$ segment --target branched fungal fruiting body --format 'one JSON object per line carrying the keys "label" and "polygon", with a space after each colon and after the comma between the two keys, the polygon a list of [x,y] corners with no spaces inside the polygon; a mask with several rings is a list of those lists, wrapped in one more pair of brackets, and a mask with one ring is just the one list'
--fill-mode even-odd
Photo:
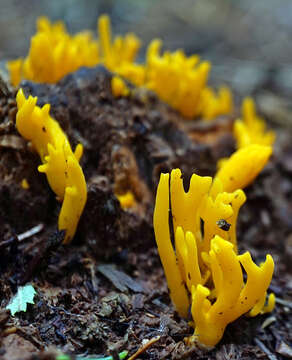
{"label": "branched fungal fruiting body", "polygon": [[71,241],[74,235],[87,198],[87,190],[86,183],[82,169],[79,163],[83,150],[82,144],[78,144],[74,153],[72,152],[70,144],[67,137],[56,120],[49,115],[50,105],[46,104],[41,108],[36,105],[37,97],[30,96],[26,99],[21,88],[16,97],[18,109],[16,117],[16,127],[20,134],[27,140],[31,142],[33,148],[37,151],[41,158],[43,164],[39,166],[38,171],[46,174],[48,182],[59,200],[63,202],[59,217],[58,228],[66,231],[64,242],[67,243]]}
{"label": "branched fungal fruiting body", "polygon": [[94,39],[89,32],[82,32],[73,36],[68,33],[63,23],[59,22],[53,24],[45,17],[39,18],[37,24],[37,32],[32,38],[29,52],[26,58],[9,61],[7,65],[10,73],[11,83],[16,87],[22,79],[31,80],[36,82],[55,83],[69,73],[75,71],[82,66],[94,66],[98,64],[102,64],[119,77],[114,76],[112,82],[112,89],[114,96],[126,96],[130,93],[120,76],[138,86],[152,90],[163,100],[179,111],[183,116],[190,118],[201,116],[207,120],[212,119],[219,115],[231,113],[233,107],[231,91],[227,88],[222,86],[217,93],[207,85],[211,64],[205,60],[201,62],[199,56],[195,55],[187,57],[182,50],[161,53],[162,42],[155,38],[148,46],[145,64],[139,64],[135,62],[141,43],[138,37],[130,33],[125,35],[112,38],[110,21],[108,16],[102,15],[98,20],[97,28],[99,36],[98,40]]}
{"label": "branched fungal fruiting body", "polygon": [[264,119],[260,118],[256,113],[254,101],[248,97],[244,99],[242,106],[242,119],[237,119],[234,124],[233,132],[237,143],[237,148],[242,148],[248,146],[252,144],[256,144],[266,146],[272,146],[275,140],[275,133],[272,131],[266,131],[266,125]]}
{"label": "branched fungal fruiting body", "polygon": [[263,145],[256,144],[252,144],[238,150],[227,159],[223,162],[216,175],[215,178],[220,180],[222,184],[224,191],[231,192],[237,189],[242,189],[244,188],[254,181],[254,180],[264,167],[268,161],[272,153],[272,147]]}
{"label": "branched fungal fruiting body", "polygon": [[[237,255],[236,232],[236,222],[239,209],[246,199],[242,190],[237,190],[232,193],[223,192],[223,186],[218,178],[213,181],[210,177],[201,177],[194,174],[191,179],[188,192],[184,191],[183,183],[180,170],[176,169],[169,174],[161,174],[160,181],[158,186],[154,214],[154,230],[159,253],[165,273],[170,291],[170,296],[177,310],[181,316],[186,317],[190,304],[193,319],[194,335],[186,341],[190,343],[196,340],[205,345],[210,346],[216,345],[222,337],[226,326],[240,316],[249,311],[251,316],[272,310],[275,303],[274,294],[270,295],[267,306],[265,306],[266,292],[271,280],[274,268],[273,258],[268,254],[264,264],[257,266],[252,260],[248,252],[242,255]],[[175,235],[175,250],[170,239],[169,210],[172,215],[173,231]],[[230,228],[225,230],[218,226],[218,221],[227,220]],[[244,283],[242,267],[247,274],[247,279]]]}
{"label": "branched fungal fruiting body", "polygon": [[69,73],[77,70],[82,66],[93,66],[97,64],[99,59],[98,50],[98,44],[96,40],[93,40],[92,35],[87,31],[81,32],[73,36],[70,35],[62,22],[57,22],[53,24],[45,17],[40,17],[37,22],[37,33],[31,39],[30,49],[26,59],[19,59],[8,62],[8,68],[10,73],[11,81],[14,86],[18,85],[21,79],[31,80],[36,82],[49,83],[55,83]]}
{"label": "branched fungal fruiting body", "polygon": [[[232,245],[227,241],[216,235],[211,242],[211,249],[209,252],[210,263],[216,301],[212,304],[208,298],[210,292],[209,288],[200,284],[192,286],[192,305],[191,309],[192,315],[195,325],[195,332],[193,338],[189,339],[190,342],[197,339],[200,342],[208,346],[212,346],[219,342],[223,335],[225,328],[228,324],[255,307],[259,303],[263,306],[266,299],[266,291],[271,281],[274,269],[274,263],[271,256],[267,255],[265,263],[258,266],[252,261],[249,251],[241,255],[236,255]],[[247,274],[247,280],[244,284],[241,264]]]}

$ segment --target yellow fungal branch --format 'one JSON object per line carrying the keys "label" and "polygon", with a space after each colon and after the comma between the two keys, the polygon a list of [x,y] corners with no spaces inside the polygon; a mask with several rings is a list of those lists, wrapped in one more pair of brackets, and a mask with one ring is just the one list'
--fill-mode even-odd
{"label": "yellow fungal branch", "polygon": [[23,178],[21,182],[21,186],[23,189],[28,190],[30,186],[26,178]]}
{"label": "yellow fungal branch", "polygon": [[[208,346],[215,346],[222,337],[226,326],[240,316],[248,312],[252,316],[272,310],[276,301],[273,294],[269,296],[267,305],[265,307],[266,293],[272,277],[274,266],[272,258],[269,254],[264,264],[257,266],[252,260],[248,252],[242,255],[237,255],[236,224],[239,209],[246,200],[244,192],[239,189],[231,193],[225,191],[220,179],[216,178],[212,183],[212,178],[192,175],[188,192],[185,192],[180,169],[175,169],[170,174],[161,174],[160,181],[158,186],[154,214],[154,229],[158,250],[165,273],[172,301],[181,316],[186,317],[190,306],[193,318],[194,334],[187,342],[197,341]],[[172,224],[175,237],[174,247],[171,242],[169,216],[170,211],[172,216]],[[243,269],[247,273],[247,281],[243,280]]]}
{"label": "yellow fungal branch", "polygon": [[17,129],[22,136],[31,143],[33,148],[37,151],[41,158],[43,165],[39,166],[38,171],[46,174],[50,186],[57,196],[58,200],[63,202],[59,217],[58,228],[66,231],[64,243],[70,242],[74,236],[78,223],[86,202],[87,194],[86,182],[79,161],[82,155],[83,149],[82,145],[78,144],[74,153],[72,152],[70,144],[67,137],[57,122],[49,115],[50,105],[46,104],[41,108],[36,105],[37,97],[30,96],[26,99],[21,88],[17,94],[16,98],[18,109],[16,117],[16,125]]}
{"label": "yellow fungal branch", "polygon": [[45,17],[40,17],[37,22],[37,33],[31,39],[31,43],[29,53],[25,59],[19,59],[15,61],[8,62],[8,67],[12,84],[16,87],[21,79],[31,80],[36,82],[55,83],[67,74],[76,70],[82,66],[93,66],[97,64],[98,60],[98,45],[97,41],[92,39],[92,35],[88,32],[81,32],[74,36],[70,35],[62,22],[57,22],[53,24]]}
{"label": "yellow fungal branch", "polygon": [[275,140],[275,135],[273,131],[267,132],[264,120],[256,115],[254,102],[251,98],[247,98],[243,101],[242,110],[243,118],[235,121],[233,130],[237,145],[238,150],[227,159],[220,159],[218,163],[219,170],[215,176],[222,182],[224,190],[230,192],[236,189],[245,187],[251,183],[265,166],[269,159],[272,153],[272,146]]}
{"label": "yellow fungal branch", "polygon": [[206,85],[211,65],[206,61],[199,63],[199,57],[194,55],[187,58],[182,50],[178,50],[173,53],[167,51],[160,55],[160,49],[162,44],[160,40],[153,40],[148,49],[147,54],[147,61],[146,66],[147,74],[146,87],[157,93],[161,99],[182,113],[185,117],[192,117],[196,115],[200,115],[202,96],[202,92]]}
{"label": "yellow fungal branch", "polygon": [[[94,66],[98,64],[103,64],[111,71],[138,86],[144,87],[153,91],[164,101],[188,118],[200,116],[208,120],[222,114],[229,114],[233,109],[231,92],[225,87],[220,88],[218,93],[206,86],[211,66],[207,61],[200,62],[200,58],[196,55],[187,57],[182,50],[161,53],[162,42],[155,38],[148,47],[146,61],[143,65],[135,62],[141,43],[138,37],[130,33],[123,36],[117,36],[112,39],[110,20],[108,16],[102,15],[98,20],[97,30],[100,38],[96,41],[89,32],[82,32],[73,36],[68,33],[63,23],[59,22],[53,24],[45,17],[38,18],[37,27],[37,32],[32,38],[29,53],[25,59],[19,59],[8,62],[8,67],[12,84],[16,87],[23,78],[37,82],[55,83],[67,74],[76,70],[82,66]],[[112,88],[114,96],[127,96],[129,92],[122,79],[114,76],[112,82]]]}
{"label": "yellow fungal branch", "polygon": [[[178,50],[172,53],[167,51],[160,55],[162,43],[159,39],[155,39],[148,45],[146,60],[146,64],[138,64],[134,62],[140,46],[140,40],[133,34],[127,34],[124,38],[117,36],[112,42],[111,37],[111,28],[109,18],[104,15],[99,18],[98,24],[99,40],[100,38],[101,61],[112,71],[122,76],[133,83],[137,86],[145,87],[153,91],[164,101],[180,112],[186,117],[192,117],[202,115],[207,119],[211,119],[221,114],[226,114],[231,112],[233,107],[232,102],[232,97],[229,89],[223,87],[219,90],[218,95],[211,89],[206,87],[209,73],[211,67],[210,63],[206,61],[200,63],[200,58],[196,55],[187,57],[182,50]],[[112,83],[113,92],[115,96],[124,95],[128,96],[128,91],[123,89],[123,85],[115,79]]]}
{"label": "yellow fungal branch", "polygon": [[112,92],[115,97],[128,96],[130,92],[129,88],[128,88],[123,79],[117,76],[113,76],[112,80],[111,81]]}
{"label": "yellow fungal branch", "polygon": [[134,195],[131,191],[127,191],[126,193],[122,195],[118,195],[116,194],[117,199],[119,200],[120,204],[123,209],[127,209],[131,208],[135,205],[136,201]]}
{"label": "yellow fungal branch", "polygon": [[98,29],[99,39],[101,54],[101,61],[108,69],[121,75],[133,81],[136,77],[137,74],[133,74],[133,79],[130,79],[130,72],[132,71],[135,73],[135,66],[134,62],[141,44],[140,40],[134,34],[130,33],[126,34],[124,37],[120,36],[115,37],[113,41],[112,40],[110,18],[106,15],[102,15],[98,20]]}
{"label": "yellow fungal branch", "polygon": [[223,86],[223,87],[219,88],[218,94],[215,93],[214,90],[208,87],[205,88],[202,93],[202,103],[201,107],[202,115],[205,120],[211,120],[220,115],[228,114],[232,112],[233,108],[233,103],[232,96],[231,92],[229,88]]}
{"label": "yellow fungal branch", "polygon": [[170,239],[169,216],[169,174],[161,174],[160,181],[157,190],[157,194],[154,215],[154,230],[159,254],[165,273],[170,293],[170,296],[177,310],[182,317],[187,317],[189,305],[189,301],[188,296],[181,273],[184,270],[180,268]]}
{"label": "yellow fungal branch", "polygon": [[18,58],[20,59],[12,60],[7,62],[7,66],[10,76],[10,81],[13,86],[17,86],[23,78],[26,78],[26,76],[24,76],[22,69],[23,64],[23,60],[22,58]]}
{"label": "yellow fungal branch", "polygon": [[254,101],[248,97],[244,99],[242,106],[242,119],[237,119],[235,122],[233,131],[237,144],[237,148],[242,148],[252,144],[256,144],[260,145],[271,146],[274,144],[275,138],[275,133],[272,131],[266,131],[266,125],[264,119],[260,118],[256,113]]}
{"label": "yellow fungal branch", "polygon": [[[210,264],[214,286],[214,291],[216,299],[212,305],[208,297],[210,294],[210,289],[200,284],[192,286],[192,305],[191,309],[192,315],[195,325],[195,334],[187,341],[191,342],[197,340],[201,343],[208,346],[214,346],[220,341],[223,335],[225,328],[228,324],[247,312],[257,306],[261,298],[265,299],[266,291],[271,281],[274,269],[274,263],[272,257],[268,254],[264,264],[258,266],[252,261],[249,251],[239,256],[235,253],[230,243],[215,235],[211,243],[211,249],[209,253]],[[247,275],[247,279],[246,284],[243,280],[241,264]]]}
{"label": "yellow fungal branch", "polygon": [[231,157],[224,161],[222,165],[215,176],[221,181],[224,191],[231,192],[237,190],[235,189],[244,188],[248,185],[254,180],[264,167],[269,159],[272,153],[272,146],[267,146],[255,144],[252,144],[247,146],[236,151]]}

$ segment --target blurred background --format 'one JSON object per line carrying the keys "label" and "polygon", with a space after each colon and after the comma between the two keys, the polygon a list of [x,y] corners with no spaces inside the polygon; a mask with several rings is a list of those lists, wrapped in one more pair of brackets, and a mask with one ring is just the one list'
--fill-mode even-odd
{"label": "blurred background", "polygon": [[96,32],[96,21],[99,15],[106,13],[110,15],[114,34],[130,32],[134,32],[143,40],[143,47],[140,52],[140,62],[144,58],[145,48],[152,38],[159,37],[164,41],[164,49],[183,48],[187,54],[197,53],[213,63],[210,82],[215,85],[224,83],[230,86],[238,95],[254,95],[269,92],[289,98],[292,91],[292,0],[268,0],[262,1],[244,0],[100,0],[0,0],[0,60],[4,60],[24,56],[29,48],[30,37],[34,34],[37,16],[46,15],[52,20],[63,20],[71,33],[86,29]]}

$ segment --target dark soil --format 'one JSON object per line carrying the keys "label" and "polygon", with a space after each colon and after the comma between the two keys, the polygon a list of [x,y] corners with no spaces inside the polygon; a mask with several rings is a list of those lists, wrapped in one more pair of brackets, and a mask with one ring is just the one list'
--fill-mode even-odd
{"label": "dark soil", "polygon": [[[74,148],[79,141],[84,145],[84,155],[81,161],[88,185],[88,200],[73,242],[66,246],[62,245],[63,234],[57,231],[57,220],[60,207],[43,174],[38,173],[39,158],[15,130],[15,92],[3,92],[0,96],[0,297],[1,304],[0,323],[0,358],[5,360],[24,359],[55,359],[58,350],[70,354],[113,354],[114,359],[118,351],[127,350],[131,356],[142,346],[142,341],[160,336],[159,340],[141,354],[138,359],[277,359],[292,358],[292,265],[292,156],[291,133],[277,128],[277,142],[272,160],[255,182],[246,191],[248,200],[239,214],[238,238],[240,251],[250,250],[255,260],[260,263],[267,253],[271,253],[276,263],[275,274],[270,288],[279,299],[274,313],[250,319],[243,316],[228,327],[222,341],[212,351],[185,347],[183,339],[193,333],[187,321],[179,318],[170,302],[166,283],[155,245],[152,224],[152,216],[155,192],[160,172],[180,167],[187,182],[193,172],[203,175],[215,175],[217,160],[232,153],[234,145],[231,133],[233,117],[222,117],[212,122],[186,121],[176,112],[158,100],[153,94],[133,88],[130,98],[115,99],[111,94],[110,85],[111,74],[101,67],[91,69],[83,68],[65,78],[56,85],[42,85],[26,82],[22,84],[26,94],[38,95],[38,104],[51,103],[51,115],[57,119],[68,135]],[[29,305],[27,313],[19,313],[12,317],[4,309],[19,286],[31,281],[37,292],[34,305]],[[137,204],[132,210],[122,210],[114,193],[122,193],[128,190],[133,191]],[[36,234],[25,237],[19,235],[41,224]],[[26,190],[19,185],[24,177],[31,186]]]}

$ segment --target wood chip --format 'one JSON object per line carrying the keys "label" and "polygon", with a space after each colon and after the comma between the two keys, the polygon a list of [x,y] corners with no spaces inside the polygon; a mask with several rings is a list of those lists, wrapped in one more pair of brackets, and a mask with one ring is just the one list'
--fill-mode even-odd
{"label": "wood chip", "polygon": [[133,300],[132,307],[133,305],[133,310],[143,309],[144,306],[145,296],[139,293],[135,295],[134,295]]}
{"label": "wood chip", "polygon": [[21,137],[14,135],[4,135],[0,137],[0,147],[16,149],[17,150],[22,150],[24,149],[26,145],[25,141]]}
{"label": "wood chip", "polygon": [[283,356],[288,358],[292,358],[292,348],[284,342],[282,340],[279,345],[276,348],[276,352]]}
{"label": "wood chip", "polygon": [[99,265],[98,267],[98,271],[103,274],[106,278],[110,280],[115,287],[122,292],[126,292],[129,289],[137,293],[145,293],[146,291],[143,286],[128,275],[121,271],[116,269],[115,265],[111,264],[108,264],[104,265]]}

